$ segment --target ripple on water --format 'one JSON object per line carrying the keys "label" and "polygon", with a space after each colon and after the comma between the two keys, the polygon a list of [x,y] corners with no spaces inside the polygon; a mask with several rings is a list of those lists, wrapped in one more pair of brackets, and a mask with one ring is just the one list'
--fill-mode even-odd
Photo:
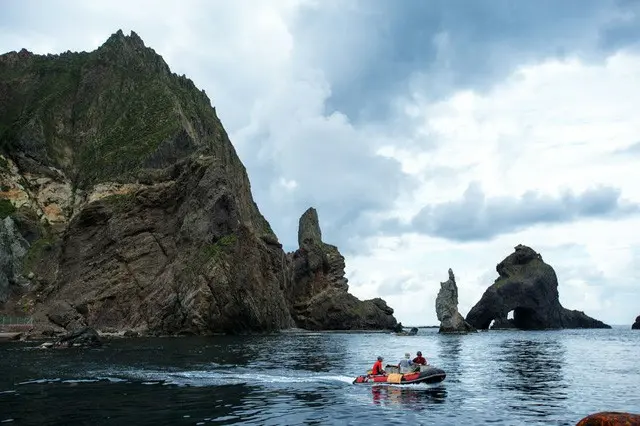
{"label": "ripple on water", "polygon": [[[7,373],[0,378],[0,420],[11,420],[19,424],[48,424],[63,418],[71,424],[89,416],[109,424],[235,424],[299,424],[303,423],[336,424],[573,424],[589,413],[606,410],[637,411],[640,401],[636,389],[640,379],[640,362],[636,356],[640,333],[634,335],[613,329],[608,331],[514,332],[490,332],[464,336],[442,336],[424,329],[417,337],[405,338],[381,334],[296,334],[261,336],[165,339],[143,339],[110,342],[102,351],[29,351],[0,348],[0,368]],[[353,378],[369,367],[378,353],[392,363],[406,351],[422,350],[432,364],[442,367],[447,373],[447,379],[439,385],[352,385]]]}

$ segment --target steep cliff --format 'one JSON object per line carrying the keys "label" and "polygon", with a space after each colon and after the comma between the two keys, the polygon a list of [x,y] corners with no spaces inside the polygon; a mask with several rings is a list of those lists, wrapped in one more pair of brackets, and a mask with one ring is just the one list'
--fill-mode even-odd
{"label": "steep cliff", "polygon": [[296,326],[292,318],[288,274],[292,268],[275,234],[254,203],[247,174],[205,93],[185,77],[171,73],[167,64],[134,33],[126,37],[120,30],[95,51],[41,56],[23,50],[0,55],[0,220],[0,310],[5,313],[34,315],[37,325],[72,329],[87,325],[101,329],[136,329],[158,334],[265,331]]}
{"label": "steep cliff", "polygon": [[[499,328],[513,327],[526,330],[564,328],[611,328],[610,326],[588,316],[581,311],[564,309],[560,304],[557,277],[552,267],[544,262],[540,254],[529,247],[519,244],[512,253],[496,266],[499,277],[485,292],[479,302],[471,309],[466,318],[466,322],[479,329],[487,329],[494,319]],[[508,319],[509,311],[513,311],[513,320]]]}
{"label": "steep cliff", "polygon": [[298,235],[299,249],[288,255],[291,265],[291,276],[288,288],[288,299],[292,301],[292,314],[295,321],[301,327],[309,329],[394,329],[397,324],[392,308],[388,307],[385,301],[379,298],[362,301],[348,293],[348,281],[345,277],[345,260],[336,247],[323,242],[317,212],[314,208],[309,208],[300,218]]}

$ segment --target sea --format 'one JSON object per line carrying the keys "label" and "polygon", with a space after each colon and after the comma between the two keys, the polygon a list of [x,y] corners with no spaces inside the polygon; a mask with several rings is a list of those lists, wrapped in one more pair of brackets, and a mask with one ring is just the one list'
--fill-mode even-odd
{"label": "sea", "polygon": [[[270,335],[110,339],[99,349],[37,349],[38,342],[7,342],[0,344],[0,424],[33,425],[207,425],[211,424],[308,425],[402,425],[574,425],[586,415],[601,411],[620,411],[640,413],[640,333],[627,326],[616,326],[611,329],[539,331],[490,331],[464,335],[442,335],[432,328],[421,328],[416,336],[398,336],[392,333],[356,332],[283,332]],[[433,366],[445,369],[447,379],[436,385],[388,385],[352,384],[355,377],[370,368],[379,354],[385,358],[384,364],[395,364],[409,351],[413,357],[419,349]]]}

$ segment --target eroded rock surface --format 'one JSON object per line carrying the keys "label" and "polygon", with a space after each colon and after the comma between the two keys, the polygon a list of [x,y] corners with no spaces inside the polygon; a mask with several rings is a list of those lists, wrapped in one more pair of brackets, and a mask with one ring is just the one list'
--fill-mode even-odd
{"label": "eroded rock surface", "polygon": [[23,259],[27,253],[29,246],[28,242],[22,237],[12,218],[8,216],[0,220],[0,303],[5,303],[13,292],[20,291],[20,288],[28,285],[28,281],[22,274],[22,263]]}
{"label": "eroded rock surface", "polygon": [[[512,323],[514,327],[526,330],[568,328],[611,328],[610,326],[588,316],[581,311],[564,309],[559,302],[558,283],[555,272],[552,267],[544,262],[540,254],[525,245],[518,245],[512,253],[496,266],[499,277],[485,292],[479,302],[471,309],[466,318],[466,322],[479,329],[488,329],[493,319],[499,324]],[[509,311],[513,311],[513,320],[507,319]]]}
{"label": "eroded rock surface", "polygon": [[453,271],[450,269],[448,270],[449,280],[440,283],[441,287],[436,299],[436,312],[438,320],[441,322],[439,330],[440,333],[454,333],[475,331],[474,327],[466,322],[458,310],[458,290]]}
{"label": "eroded rock surface", "polygon": [[345,275],[345,260],[336,247],[323,242],[317,212],[314,208],[309,208],[300,218],[298,235],[299,249],[288,255],[291,263],[291,273],[288,285],[288,297],[292,305],[292,316],[298,327],[309,329],[394,329],[397,323],[393,315],[393,310],[380,298],[362,301],[348,293],[348,281]]}

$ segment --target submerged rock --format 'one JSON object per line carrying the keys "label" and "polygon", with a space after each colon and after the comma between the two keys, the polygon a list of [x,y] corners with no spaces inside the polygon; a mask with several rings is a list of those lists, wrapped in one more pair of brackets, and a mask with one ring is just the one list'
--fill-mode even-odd
{"label": "submerged rock", "polygon": [[314,208],[310,208],[300,217],[298,234],[299,250],[288,255],[291,263],[291,270],[287,296],[292,304],[292,316],[298,327],[317,330],[360,329],[395,329],[397,322],[393,315],[393,309],[388,306],[385,301],[379,298],[361,301],[348,292],[348,281],[345,275],[345,260],[336,247],[323,242],[317,212]]}
{"label": "submerged rock", "polygon": [[[525,245],[518,245],[512,253],[496,266],[499,277],[485,292],[479,302],[471,309],[466,318],[466,322],[479,329],[487,329],[494,319],[499,325],[512,323],[516,327],[524,330],[570,328],[611,328],[610,326],[588,316],[584,312],[562,308],[559,300],[557,277],[552,267],[543,261],[541,255]],[[513,311],[513,320],[507,320],[509,311]]]}
{"label": "submerged rock", "polygon": [[419,330],[417,327],[412,327],[409,332],[405,331],[396,332],[397,337],[398,336],[414,336],[418,334]]}
{"label": "submerged rock", "polygon": [[631,328],[636,330],[640,330],[640,315],[637,317],[636,317],[635,321]]}
{"label": "submerged rock", "polygon": [[441,322],[439,329],[439,333],[454,333],[475,331],[474,327],[467,323],[458,311],[458,289],[455,281],[455,277],[452,269],[448,270],[449,280],[440,283],[441,287],[436,299],[436,312],[438,320]]}
{"label": "submerged rock", "polygon": [[102,346],[102,342],[97,332],[92,327],[83,327],[71,332],[54,342],[49,342],[41,345],[40,348],[49,348],[86,347],[86,348],[93,347],[98,347]]}

